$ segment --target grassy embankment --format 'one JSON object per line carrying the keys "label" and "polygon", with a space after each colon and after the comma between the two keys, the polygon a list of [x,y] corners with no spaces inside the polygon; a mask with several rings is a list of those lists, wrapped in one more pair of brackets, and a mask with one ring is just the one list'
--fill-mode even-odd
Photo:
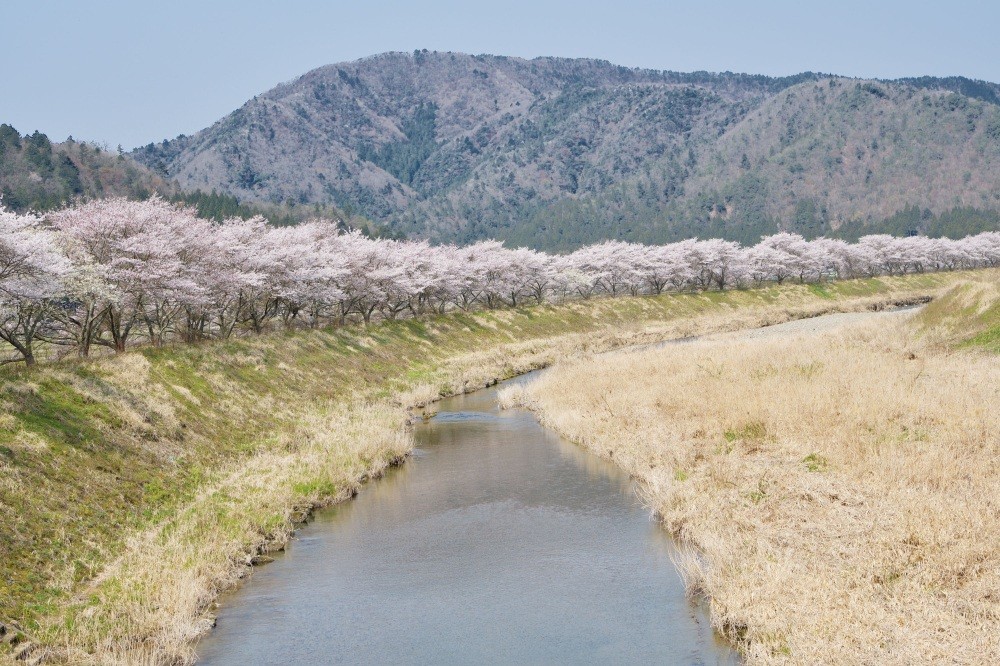
{"label": "grassy embankment", "polygon": [[289,537],[295,523],[315,507],[351,496],[359,484],[405,456],[411,447],[402,408],[478,387],[576,353],[716,330],[730,330],[835,310],[852,310],[933,293],[960,279],[957,273],[845,282],[819,287],[789,285],[748,291],[590,301],[506,311],[448,315],[427,320],[388,322],[376,326],[276,334],[223,342],[134,351],[115,358],[58,363],[29,370],[5,370],[0,379],[0,616],[7,629],[0,641],[0,661],[19,655],[67,661],[177,663],[192,659],[191,641],[210,627],[214,598]]}
{"label": "grassy embankment", "polygon": [[952,289],[917,314],[877,317],[827,332],[759,336],[728,335],[678,346],[563,362],[527,387],[504,391],[500,400],[536,409],[543,422],[640,478],[646,498],[684,548],[678,560],[692,593],[708,596],[714,624],[740,646],[749,664],[833,664],[1000,663],[1000,367],[1000,271],[987,271]]}

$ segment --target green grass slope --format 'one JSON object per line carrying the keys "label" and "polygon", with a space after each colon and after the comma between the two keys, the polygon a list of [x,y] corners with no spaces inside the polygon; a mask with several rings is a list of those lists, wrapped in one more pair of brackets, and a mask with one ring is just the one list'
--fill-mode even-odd
{"label": "green grass slope", "polygon": [[921,329],[925,334],[934,336],[950,346],[967,349],[976,349],[1000,354],[1000,281],[995,279],[996,275],[988,272],[993,278],[973,280],[957,284],[923,310],[918,319]]}

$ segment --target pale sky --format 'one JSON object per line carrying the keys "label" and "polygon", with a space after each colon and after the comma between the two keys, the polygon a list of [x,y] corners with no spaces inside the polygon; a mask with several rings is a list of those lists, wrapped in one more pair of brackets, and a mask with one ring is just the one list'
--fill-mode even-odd
{"label": "pale sky", "polygon": [[57,141],[72,136],[127,148],[201,130],[261,92],[319,66],[388,51],[436,50],[532,57],[543,55],[602,58],[621,65],[681,71],[707,70],[786,75],[808,70],[862,77],[892,78],[923,75],[958,75],[1000,82],[1000,1],[922,2],[918,0],[798,1],[635,2],[627,0],[496,0],[492,2],[433,0],[422,2],[349,1],[164,0],[5,0],[0,8],[0,121],[12,124],[23,133],[38,129]]}

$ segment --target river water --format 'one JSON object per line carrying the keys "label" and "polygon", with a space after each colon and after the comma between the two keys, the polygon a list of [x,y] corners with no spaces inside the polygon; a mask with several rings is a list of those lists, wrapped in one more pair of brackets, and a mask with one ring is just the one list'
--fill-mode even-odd
{"label": "river water", "polygon": [[531,413],[519,410],[500,412],[495,405],[495,389],[443,400],[436,418],[415,427],[417,447],[411,460],[382,479],[366,485],[356,499],[319,512],[275,562],[255,570],[251,579],[224,599],[216,630],[197,646],[201,664],[210,664],[589,663],[736,664],[737,656],[712,632],[704,606],[687,600],[670,558],[671,540],[638,502],[632,482],[618,469],[542,428]]}

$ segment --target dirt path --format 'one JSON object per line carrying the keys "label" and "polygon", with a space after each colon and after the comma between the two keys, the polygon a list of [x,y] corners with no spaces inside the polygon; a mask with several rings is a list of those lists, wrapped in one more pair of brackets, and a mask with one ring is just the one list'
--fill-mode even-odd
{"label": "dirt path", "polygon": [[879,318],[894,319],[913,315],[921,306],[904,308],[896,310],[843,313],[838,313],[797,320],[760,328],[710,335],[698,339],[707,341],[768,339],[776,337],[820,333],[838,329],[846,326],[869,321]]}

